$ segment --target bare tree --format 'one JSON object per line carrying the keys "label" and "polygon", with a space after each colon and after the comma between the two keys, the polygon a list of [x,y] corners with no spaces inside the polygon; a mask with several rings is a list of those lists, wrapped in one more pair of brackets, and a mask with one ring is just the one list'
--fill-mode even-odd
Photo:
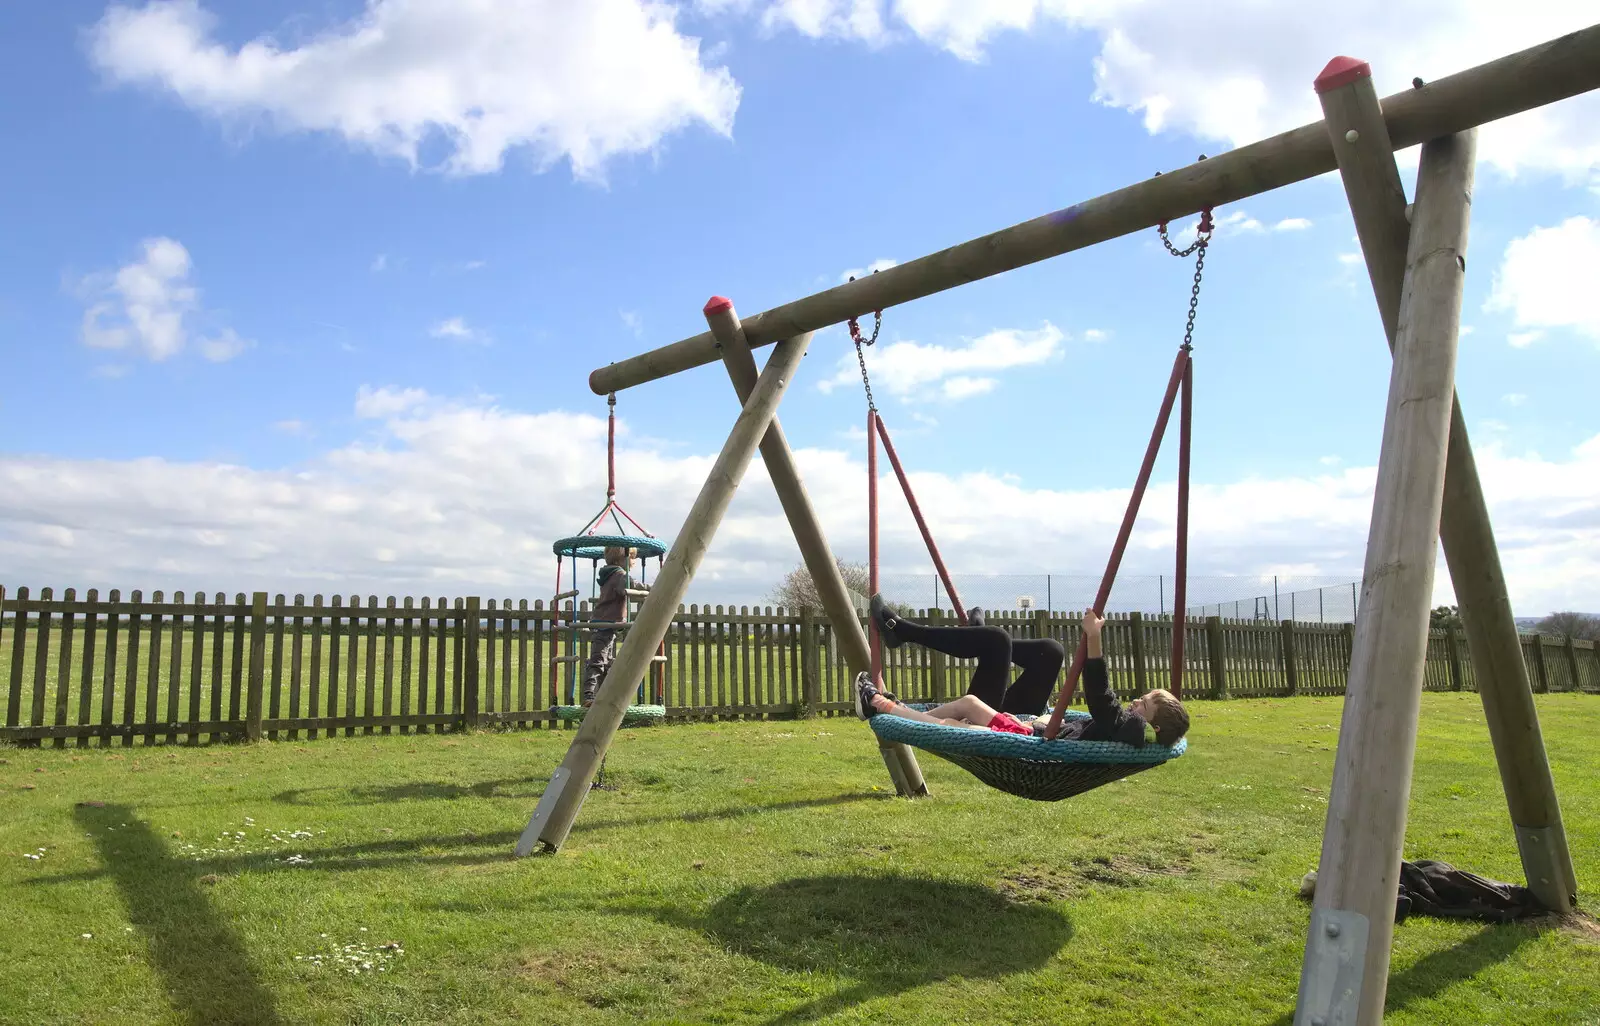
{"label": "bare tree", "polygon": [[[768,600],[791,611],[807,606],[820,612],[822,608],[820,597],[808,568],[803,563],[786,574],[783,580],[768,596]],[[860,596],[863,602],[870,597],[870,573],[866,564],[847,561],[836,557],[835,561],[848,590]],[[915,610],[911,605],[890,600],[888,606],[901,615],[911,615]]]}
{"label": "bare tree", "polygon": [[1570,611],[1551,613],[1536,624],[1535,630],[1542,634],[1558,635],[1579,640],[1600,640],[1600,616]]}
{"label": "bare tree", "polygon": [[[769,595],[769,600],[790,610],[796,610],[806,606],[821,611],[821,600],[814,581],[807,566],[802,564],[786,574],[783,580]],[[848,589],[869,598],[869,570],[865,564],[845,561],[836,557],[836,563]]]}

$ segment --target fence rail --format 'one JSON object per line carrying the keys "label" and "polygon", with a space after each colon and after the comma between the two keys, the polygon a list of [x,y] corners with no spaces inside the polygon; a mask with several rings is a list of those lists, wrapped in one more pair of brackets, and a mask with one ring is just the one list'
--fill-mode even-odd
{"label": "fence rail", "polygon": [[[322,597],[206,594],[101,595],[0,590],[0,741],[22,744],[191,744],[241,738],[302,738],[458,730],[484,726],[560,727],[552,709],[569,700],[566,674],[551,672],[550,656],[564,620],[589,616],[585,606],[559,610],[512,600]],[[666,639],[664,672],[645,685],[673,719],[786,718],[841,713],[851,709],[849,675],[827,620],[818,611],[693,605],[680,608]],[[1346,684],[1353,625],[1225,619],[1214,616],[1185,623],[1184,695],[1205,698],[1341,694]],[[1135,613],[1112,616],[1104,632],[1113,685],[1126,694],[1170,685],[1172,619]],[[1592,642],[1524,634],[1523,653],[1535,691],[1600,691],[1600,653]],[[973,663],[909,646],[884,653],[886,685],[907,700],[942,700],[962,694]],[[1432,631],[1424,679],[1428,690],[1474,690],[1476,683],[1464,640],[1454,631]],[[993,615],[989,620],[1020,637],[1055,637],[1072,650],[1080,630],[1075,614],[1035,610]],[[931,622],[953,622],[952,615],[935,609],[919,614]]]}

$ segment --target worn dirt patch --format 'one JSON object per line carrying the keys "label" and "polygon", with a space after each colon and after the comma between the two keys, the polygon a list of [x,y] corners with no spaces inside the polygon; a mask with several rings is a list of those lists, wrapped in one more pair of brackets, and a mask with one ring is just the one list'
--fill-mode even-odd
{"label": "worn dirt patch", "polygon": [[1079,882],[1072,872],[1045,867],[1031,867],[1025,870],[1001,876],[996,889],[1008,900],[1016,903],[1032,902],[1048,902],[1069,898],[1078,890]]}
{"label": "worn dirt patch", "polygon": [[1156,878],[1184,876],[1192,872],[1187,857],[1164,858],[1146,854],[1118,854],[1109,856],[1095,856],[1086,860],[1074,860],[1073,870],[1084,879],[1119,887],[1140,886]]}

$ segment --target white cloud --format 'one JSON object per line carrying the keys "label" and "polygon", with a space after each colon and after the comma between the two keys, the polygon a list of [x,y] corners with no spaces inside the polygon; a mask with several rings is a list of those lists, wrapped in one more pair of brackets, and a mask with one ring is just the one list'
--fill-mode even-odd
{"label": "white cloud", "polygon": [[201,339],[198,344],[202,356],[207,360],[213,362],[225,362],[234,358],[253,345],[250,341],[240,338],[232,328],[225,328],[216,336]]}
{"label": "white cloud", "polygon": [[431,337],[461,342],[489,343],[490,339],[486,333],[468,326],[462,317],[452,317],[435,323],[429,330]]}
{"label": "white cloud", "polygon": [[1313,225],[1309,219],[1296,217],[1283,219],[1277,222],[1271,227],[1274,232],[1288,231],[1298,231],[1308,229]]}
{"label": "white cloud", "polygon": [[[80,284],[80,293],[88,304],[81,322],[81,339],[88,347],[103,349],[136,349],[155,362],[165,361],[179,354],[187,346],[195,317],[200,314],[199,291],[189,280],[192,264],[189,252],[178,240],[157,236],[141,243],[141,256],[113,272],[91,275]],[[231,328],[224,328],[217,335],[199,340],[200,355],[214,363],[231,359],[253,344],[239,337]]]}
{"label": "white cloud", "polygon": [[1507,337],[1508,343],[1515,348],[1526,348],[1543,337],[1543,331],[1511,332]]}
{"label": "white cloud", "polygon": [[993,391],[999,382],[993,378],[978,378],[967,376],[955,376],[942,381],[941,392],[946,399],[957,400]]}
{"label": "white cloud", "polygon": [[1331,467],[1340,465],[1343,461],[1342,457],[1335,455],[1325,455],[1318,460],[1321,465]]}
{"label": "white cloud", "polygon": [[374,259],[369,269],[374,273],[380,273],[384,271],[388,268],[388,259],[387,254],[380,253]]}
{"label": "white cloud", "polygon": [[359,389],[355,405],[355,414],[362,419],[385,419],[413,410],[429,402],[430,397],[425,390],[418,388],[396,389],[385,387],[375,389],[364,385]]}
{"label": "white cloud", "polygon": [[1342,252],[1337,254],[1337,259],[1340,264],[1348,267],[1358,265],[1363,262],[1363,255],[1359,252]]}
{"label": "white cloud", "polygon": [[1519,393],[1508,393],[1502,397],[1502,401],[1508,405],[1515,407],[1522,406],[1527,400],[1527,395]]}
{"label": "white cloud", "polygon": [[[1556,0],[1520,5],[1493,0],[1358,0],[1339,5],[1227,0],[1186,4],[1123,0],[784,0],[764,5],[766,23],[791,25],[806,35],[857,39],[875,45],[912,36],[965,60],[982,60],[985,46],[1002,33],[1031,30],[1046,20],[1094,34],[1101,46],[1094,63],[1096,101],[1140,115],[1151,134],[1173,129],[1235,147],[1321,118],[1311,81],[1334,53],[1351,54],[1371,62],[1380,96],[1405,90],[1414,76],[1435,79],[1580,29],[1595,21],[1593,0]],[[1523,170],[1554,171],[1574,182],[1600,183],[1600,97],[1592,94],[1486,126],[1480,138],[1479,157],[1511,175]],[[716,6],[748,9],[760,6],[747,1]]]}
{"label": "white cloud", "polygon": [[1083,340],[1089,342],[1098,342],[1106,340],[1110,337],[1110,332],[1105,330],[1092,328],[1084,331],[1080,334]]}
{"label": "white cloud", "polygon": [[[977,372],[990,372],[1043,363],[1059,357],[1064,334],[1048,322],[1039,330],[997,329],[955,348],[909,341],[879,343],[865,350],[868,369],[876,388],[896,397],[909,398],[938,394],[952,401],[991,391],[998,383],[991,377],[978,376]],[[835,376],[818,383],[823,392],[860,382],[860,371],[854,349],[840,355]]]}
{"label": "white cloud", "polygon": [[1555,227],[1539,227],[1508,244],[1484,309],[1489,312],[1511,312],[1515,327],[1529,329],[1510,336],[1511,345],[1522,347],[1534,342],[1544,333],[1539,329],[1570,328],[1600,342],[1600,308],[1592,301],[1593,286],[1600,263],[1600,220],[1574,215]]}
{"label": "white cloud", "polygon": [[[372,436],[283,470],[158,459],[88,460],[0,456],[0,558],[9,584],[187,590],[197,586],[315,592],[544,597],[553,567],[548,544],[581,524],[574,519],[605,491],[605,419],[589,415],[515,412],[484,404],[438,402],[419,389],[366,389],[356,399],[357,414],[377,418]],[[1374,467],[1355,467],[1306,475],[1198,483],[1192,491],[1192,574],[1358,573],[1371,509]],[[1600,607],[1600,435],[1557,459],[1511,455],[1498,443],[1479,443],[1477,457],[1517,610]],[[916,471],[912,482],[949,565],[959,574],[1015,565],[1015,538],[1028,538],[1038,566],[1093,568],[1115,536],[1128,489],[1056,490],[994,473],[946,474]],[[691,601],[751,601],[764,594],[799,557],[759,460],[754,462],[709,552]],[[618,452],[620,492],[640,522],[671,541],[713,461],[712,453],[678,457],[623,442]],[[858,559],[865,550],[862,453],[803,448],[796,459],[829,538],[841,555]],[[1123,568],[1129,576],[1170,572],[1175,486],[1170,479],[1153,482]],[[928,573],[920,537],[902,503],[883,504],[884,573]],[[1440,599],[1448,599],[1448,580],[1440,563]],[[1055,475],[1036,469],[1029,480],[1048,481]],[[883,488],[896,489],[885,466]]]}
{"label": "white cloud", "polygon": [[[262,124],[280,131],[332,132],[359,146],[420,166],[425,148],[444,147],[441,169],[454,175],[497,172],[512,149],[526,148],[542,170],[565,158],[579,178],[597,178],[609,158],[652,151],[667,135],[696,124],[727,136],[739,101],[739,88],[726,69],[706,66],[698,41],[677,31],[675,7],[649,0],[368,0],[360,16],[293,43],[262,35],[237,47],[217,36],[218,18],[196,0],[154,0],[139,7],[114,4],[88,34],[92,62],[111,83],[161,88],[191,108],[234,124]],[[249,31],[232,25],[230,37]]]}
{"label": "white cloud", "polygon": [[460,268],[465,272],[469,272],[481,269],[487,266],[487,261],[479,259],[464,261]]}
{"label": "white cloud", "polygon": [[94,367],[91,372],[96,377],[108,379],[118,379],[126,376],[131,372],[131,368],[125,364],[101,364]]}
{"label": "white cloud", "polygon": [[625,310],[618,313],[623,323],[636,338],[643,338],[643,330],[642,316],[638,312]]}
{"label": "white cloud", "polygon": [[278,421],[273,424],[274,430],[290,435],[301,436],[309,434],[309,426],[303,421],[296,419],[286,419]]}
{"label": "white cloud", "polygon": [[898,261],[886,258],[882,258],[872,262],[865,268],[851,268],[841,273],[838,280],[842,283],[846,283],[853,278],[861,278],[873,273],[897,266]]}

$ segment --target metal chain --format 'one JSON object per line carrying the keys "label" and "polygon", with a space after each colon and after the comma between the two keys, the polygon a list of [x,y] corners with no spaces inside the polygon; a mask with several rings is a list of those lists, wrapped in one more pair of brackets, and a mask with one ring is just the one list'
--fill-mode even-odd
{"label": "metal chain", "polygon": [[1211,210],[1207,208],[1202,214],[1196,240],[1180,251],[1169,240],[1166,221],[1157,226],[1161,239],[1168,252],[1179,258],[1197,255],[1196,263],[1182,348],[1186,352],[1193,351],[1192,338],[1196,317],[1206,252],[1214,229]]}
{"label": "metal chain", "polygon": [[854,340],[869,410],[875,413],[876,409],[874,398],[864,358],[864,345],[871,345],[873,342],[865,342],[856,334]]}
{"label": "metal chain", "polygon": [[1201,282],[1206,252],[1206,241],[1198,244],[1196,264],[1182,348],[1186,352],[1192,351],[1192,338],[1201,286]]}
{"label": "metal chain", "polygon": [[[874,313],[874,327],[870,338],[863,338],[860,331],[857,318],[852,317],[847,320],[848,330],[856,349],[869,410],[875,413],[876,407],[864,356],[864,347],[874,345],[881,331],[882,311],[877,309]],[[856,280],[854,276],[850,276],[849,281]]]}

